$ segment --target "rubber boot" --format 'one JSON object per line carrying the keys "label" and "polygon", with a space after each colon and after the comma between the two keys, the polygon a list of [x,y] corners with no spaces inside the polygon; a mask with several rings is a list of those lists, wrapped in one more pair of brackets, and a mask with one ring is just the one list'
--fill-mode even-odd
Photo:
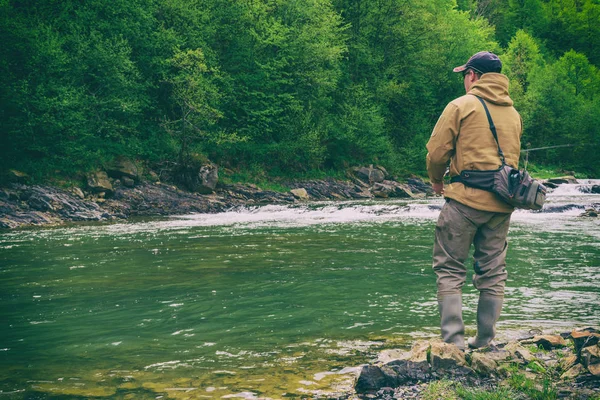
{"label": "rubber boot", "polygon": [[462,294],[453,294],[438,297],[438,305],[441,318],[441,332],[443,341],[447,343],[455,344],[459,349],[464,350],[465,346],[464,337],[464,325],[462,317]]}
{"label": "rubber boot", "polygon": [[468,338],[468,347],[475,349],[485,347],[489,345],[495,336],[495,325],[500,315],[503,302],[503,297],[481,293],[479,297],[477,312],[477,334],[475,338]]}

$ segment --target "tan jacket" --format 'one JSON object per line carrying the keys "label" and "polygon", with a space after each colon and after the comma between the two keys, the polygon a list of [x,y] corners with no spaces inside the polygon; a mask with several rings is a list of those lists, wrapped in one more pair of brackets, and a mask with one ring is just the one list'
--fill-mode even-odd
{"label": "tan jacket", "polygon": [[[490,170],[500,168],[501,162],[494,138],[490,130],[485,111],[479,100],[471,94],[477,95],[485,100],[497,130],[499,142],[508,165],[517,167],[520,153],[520,140],[522,132],[522,122],[520,116],[513,106],[513,102],[508,93],[508,77],[498,73],[486,73],[472,86],[467,95],[460,97],[449,103],[438,120],[427,146],[427,170],[432,183],[441,183],[447,166],[450,160],[450,176],[456,176],[463,170]],[[444,188],[444,196],[476,209],[495,212],[512,212],[513,208],[490,192],[465,186],[461,183],[451,183]]]}

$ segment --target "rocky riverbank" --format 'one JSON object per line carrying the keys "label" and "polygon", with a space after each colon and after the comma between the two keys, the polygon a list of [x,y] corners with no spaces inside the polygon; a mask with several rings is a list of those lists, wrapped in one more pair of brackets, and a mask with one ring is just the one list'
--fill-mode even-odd
{"label": "rocky riverbank", "polygon": [[403,183],[392,180],[383,168],[369,167],[355,168],[346,180],[331,179],[282,182],[292,190],[285,192],[264,190],[253,184],[220,184],[215,169],[203,168],[192,179],[188,177],[185,184],[175,184],[173,179],[161,180],[157,174],[150,174],[150,179],[142,179],[132,163],[122,162],[117,166],[90,174],[84,187],[62,188],[51,186],[25,184],[22,176],[16,176],[15,182],[0,188],[0,228],[15,228],[27,226],[57,225],[62,223],[76,221],[101,221],[124,220],[130,217],[159,216],[193,213],[217,213],[237,207],[271,204],[291,204],[308,201],[367,199],[376,198],[420,198],[432,194],[430,186],[416,177]]}
{"label": "rocky riverbank", "polygon": [[444,343],[440,340],[417,341],[409,352],[398,350],[387,350],[381,353],[376,362],[363,366],[355,385],[356,397],[363,399],[454,399],[463,398],[460,393],[472,393],[470,398],[487,399],[511,398],[559,399],[600,399],[600,332],[592,327],[556,335],[541,335],[499,344],[484,349],[461,351],[454,345]]}

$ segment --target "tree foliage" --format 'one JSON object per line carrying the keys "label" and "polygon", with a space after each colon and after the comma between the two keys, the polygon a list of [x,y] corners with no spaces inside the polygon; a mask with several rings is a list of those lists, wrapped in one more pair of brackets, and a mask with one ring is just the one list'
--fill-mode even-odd
{"label": "tree foliage", "polygon": [[183,164],[196,153],[231,168],[261,169],[273,174],[290,174],[322,169],[340,169],[361,163],[379,163],[398,174],[423,173],[424,143],[446,103],[463,92],[461,79],[450,71],[478,50],[490,50],[501,54],[518,109],[523,115],[526,141],[534,146],[570,143],[580,146],[574,151],[536,152],[535,160],[599,174],[600,160],[585,161],[585,148],[598,148],[599,83],[600,5],[597,0],[338,0],[123,0],[103,1],[7,0],[0,2],[0,157],[0,168],[18,168],[39,176],[60,170],[67,174],[92,168],[121,154],[149,162],[169,160]]}

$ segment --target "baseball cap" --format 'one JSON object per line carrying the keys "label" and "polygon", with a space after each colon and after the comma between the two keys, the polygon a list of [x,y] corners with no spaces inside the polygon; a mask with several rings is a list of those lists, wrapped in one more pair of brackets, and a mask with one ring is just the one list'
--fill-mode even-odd
{"label": "baseball cap", "polygon": [[453,72],[460,72],[464,71],[468,69],[472,69],[483,74],[490,72],[495,72],[499,73],[502,69],[502,64],[498,56],[490,52],[483,51],[475,54],[470,58],[466,64],[457,67],[453,69]]}

